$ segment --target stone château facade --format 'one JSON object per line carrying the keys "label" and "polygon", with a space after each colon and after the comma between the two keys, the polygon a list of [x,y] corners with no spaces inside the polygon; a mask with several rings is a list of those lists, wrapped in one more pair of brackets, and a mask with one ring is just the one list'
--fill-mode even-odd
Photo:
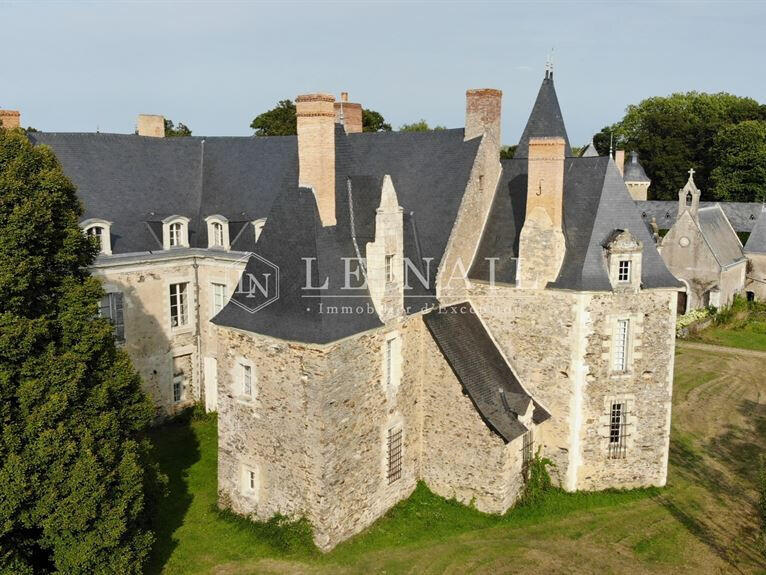
{"label": "stone ch\u00e2teau facade", "polygon": [[258,520],[279,513],[311,520],[317,545],[324,551],[365,528],[424,480],[435,492],[498,514],[512,506],[523,488],[526,466],[537,451],[557,463],[553,474],[566,490],[662,485],[666,482],[673,368],[676,294],[681,285],[666,268],[614,161],[608,157],[573,157],[550,71],[546,74],[514,159],[499,161],[502,93],[490,89],[467,91],[465,129],[412,133],[361,133],[361,107],[322,93],[297,97],[298,137],[262,138],[160,138],[152,117],[139,121],[139,135],[31,133],[33,142],[52,147],[87,206],[83,230],[100,238],[103,253],[93,267],[109,294],[102,304],[164,415],[196,400],[219,412],[219,504]]}

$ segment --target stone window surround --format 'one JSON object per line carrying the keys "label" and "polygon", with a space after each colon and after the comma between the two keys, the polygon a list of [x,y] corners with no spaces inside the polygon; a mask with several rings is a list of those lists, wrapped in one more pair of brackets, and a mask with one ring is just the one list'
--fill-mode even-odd
{"label": "stone window surround", "polygon": [[[237,402],[243,404],[250,405],[258,398],[258,380],[257,371],[253,362],[249,359],[238,354],[234,359],[232,379],[234,383],[234,395]],[[247,396],[244,391],[243,366],[249,367],[251,376],[251,393]]]}
{"label": "stone window surround", "polygon": [[[601,449],[604,461],[619,465],[623,465],[630,459],[635,443],[635,439],[637,420],[635,413],[636,398],[634,394],[626,393],[621,394],[612,394],[604,396],[602,414],[599,418],[598,434],[601,441]],[[626,454],[625,458],[620,458],[612,459],[608,457],[609,452],[611,421],[611,408],[614,403],[621,403],[625,405],[625,425],[627,432],[625,443],[626,447]]]}
{"label": "stone window surround", "polygon": [[[220,249],[228,251],[231,249],[230,242],[229,225],[229,221],[225,216],[218,214],[206,216],[205,221],[207,226],[208,248],[211,249]],[[215,236],[215,224],[220,224],[222,228],[223,244],[217,244]]]}
{"label": "stone window surround", "polygon": [[[382,386],[390,400],[400,386],[402,373],[402,337],[398,329],[385,334],[382,349]],[[389,348],[393,354],[389,359]],[[391,368],[391,373],[389,376],[389,364]]]}
{"label": "stone window surround", "polygon": [[89,230],[98,227],[102,227],[102,233],[100,236],[101,246],[100,253],[106,255],[112,255],[111,238],[111,228],[112,222],[98,218],[90,218],[80,223],[80,226],[84,233],[88,234]]}
{"label": "stone window surround", "polygon": [[[107,287],[107,285],[102,285],[104,292],[104,297],[102,300],[108,297],[110,305],[110,312],[112,305],[112,296],[117,295],[121,295],[121,305],[120,309],[121,315],[121,324],[117,324],[112,316],[103,316],[112,321],[115,331],[115,343],[118,347],[124,345],[126,341],[125,328],[125,314],[126,302],[125,294],[120,289],[113,287]],[[121,328],[121,335],[120,332],[120,326]]]}
{"label": "stone window surround", "polygon": [[262,218],[252,222],[254,230],[254,237],[256,244],[259,239],[266,222],[266,218]]}
{"label": "stone window surround", "polygon": [[[191,332],[195,329],[196,313],[192,313],[196,308],[196,301],[193,277],[182,275],[168,277],[164,279],[164,308],[167,325],[170,329],[170,334],[176,335]],[[188,320],[186,325],[173,327],[172,320],[170,302],[170,285],[180,283],[187,283],[187,314]]]}
{"label": "stone window surround", "polygon": [[[239,491],[242,496],[251,499],[258,500],[261,485],[260,470],[259,466],[250,462],[241,461],[239,466],[240,468],[240,476]],[[251,480],[254,484],[251,488]]]}
{"label": "stone window surround", "polygon": [[[163,249],[166,250],[184,247],[189,247],[189,235],[188,224],[190,219],[184,216],[174,215],[162,220],[163,228]],[[170,226],[173,224],[181,224],[180,228],[181,232],[178,245],[170,247]]]}
{"label": "stone window surround", "polygon": [[216,304],[215,300],[216,296],[216,286],[223,286],[223,295],[222,308],[225,307],[228,302],[228,286],[225,279],[211,278],[210,283],[210,317],[211,319],[218,313],[215,308]]}
{"label": "stone window surround", "polygon": [[193,390],[190,388],[198,378],[195,360],[195,356],[197,349],[194,344],[172,348],[167,352],[166,359],[169,363],[170,385],[170,399],[173,400],[173,387],[175,359],[187,355],[191,356],[191,362],[192,372],[185,380],[185,384],[182,390],[182,395],[179,402],[170,402],[174,405],[180,405],[197,399],[194,395]]}
{"label": "stone window surround", "polygon": [[[636,351],[637,343],[640,343],[640,336],[643,317],[641,314],[631,313],[627,314],[615,314],[608,316],[608,322],[610,333],[607,359],[609,363],[609,373],[612,378],[629,378],[633,376],[635,370],[634,366],[635,362],[640,356]],[[618,371],[614,370],[615,344],[617,340],[618,320],[628,320],[628,326],[626,358],[625,363],[627,368],[623,371]]]}

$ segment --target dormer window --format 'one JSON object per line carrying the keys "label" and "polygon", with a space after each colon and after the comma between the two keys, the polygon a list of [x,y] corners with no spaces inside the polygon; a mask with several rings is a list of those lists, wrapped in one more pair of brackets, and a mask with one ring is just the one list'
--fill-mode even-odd
{"label": "dormer window", "polygon": [[189,218],[182,216],[172,216],[163,220],[163,248],[167,249],[183,247],[189,247],[188,232],[188,226]]}
{"label": "dormer window", "polygon": [[207,226],[208,244],[208,248],[215,249],[230,250],[229,223],[227,218],[221,215],[212,215],[205,218]]}
{"label": "dormer window", "polygon": [[613,289],[621,291],[636,291],[640,288],[642,255],[643,243],[631,234],[629,230],[614,230],[605,244],[606,266]]}
{"label": "dormer window", "polygon": [[106,255],[111,255],[111,243],[110,232],[111,222],[93,218],[83,222],[80,224],[86,235],[85,236],[98,238],[99,252]]}
{"label": "dormer window", "polygon": [[259,239],[266,222],[266,218],[262,218],[253,222],[255,238],[255,242],[257,243]]}

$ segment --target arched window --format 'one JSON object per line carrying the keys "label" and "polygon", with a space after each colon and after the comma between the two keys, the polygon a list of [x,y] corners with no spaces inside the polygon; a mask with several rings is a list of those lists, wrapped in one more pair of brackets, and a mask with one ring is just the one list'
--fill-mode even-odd
{"label": "arched window", "polygon": [[85,233],[89,237],[93,237],[98,238],[99,250],[101,254],[111,255],[111,249],[110,230],[111,222],[98,219],[92,218],[85,221],[80,224]]}
{"label": "arched window", "polygon": [[207,226],[208,248],[230,250],[229,223],[227,218],[221,215],[212,215],[205,218]]}
{"label": "arched window", "polygon": [[183,229],[182,224],[183,223],[178,222],[170,224],[169,229],[170,236],[169,237],[169,241],[170,247],[178,247],[181,243],[181,237]]}
{"label": "arched window", "polygon": [[163,220],[163,245],[164,249],[168,249],[182,247],[189,247],[189,240],[188,226],[189,218],[182,216],[172,216]]}

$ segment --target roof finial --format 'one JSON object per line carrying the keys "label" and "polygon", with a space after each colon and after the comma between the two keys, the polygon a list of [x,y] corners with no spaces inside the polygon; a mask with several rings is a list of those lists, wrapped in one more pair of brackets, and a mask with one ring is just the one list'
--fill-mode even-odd
{"label": "roof finial", "polygon": [[696,171],[692,168],[690,168],[689,172],[688,170],[689,176],[689,180],[693,181],[693,176]]}
{"label": "roof finial", "polygon": [[554,49],[552,47],[549,53],[546,60],[545,69],[545,78],[553,78],[553,53]]}
{"label": "roof finial", "polygon": [[610,142],[609,155],[612,156],[613,156],[613,132],[610,132]]}

